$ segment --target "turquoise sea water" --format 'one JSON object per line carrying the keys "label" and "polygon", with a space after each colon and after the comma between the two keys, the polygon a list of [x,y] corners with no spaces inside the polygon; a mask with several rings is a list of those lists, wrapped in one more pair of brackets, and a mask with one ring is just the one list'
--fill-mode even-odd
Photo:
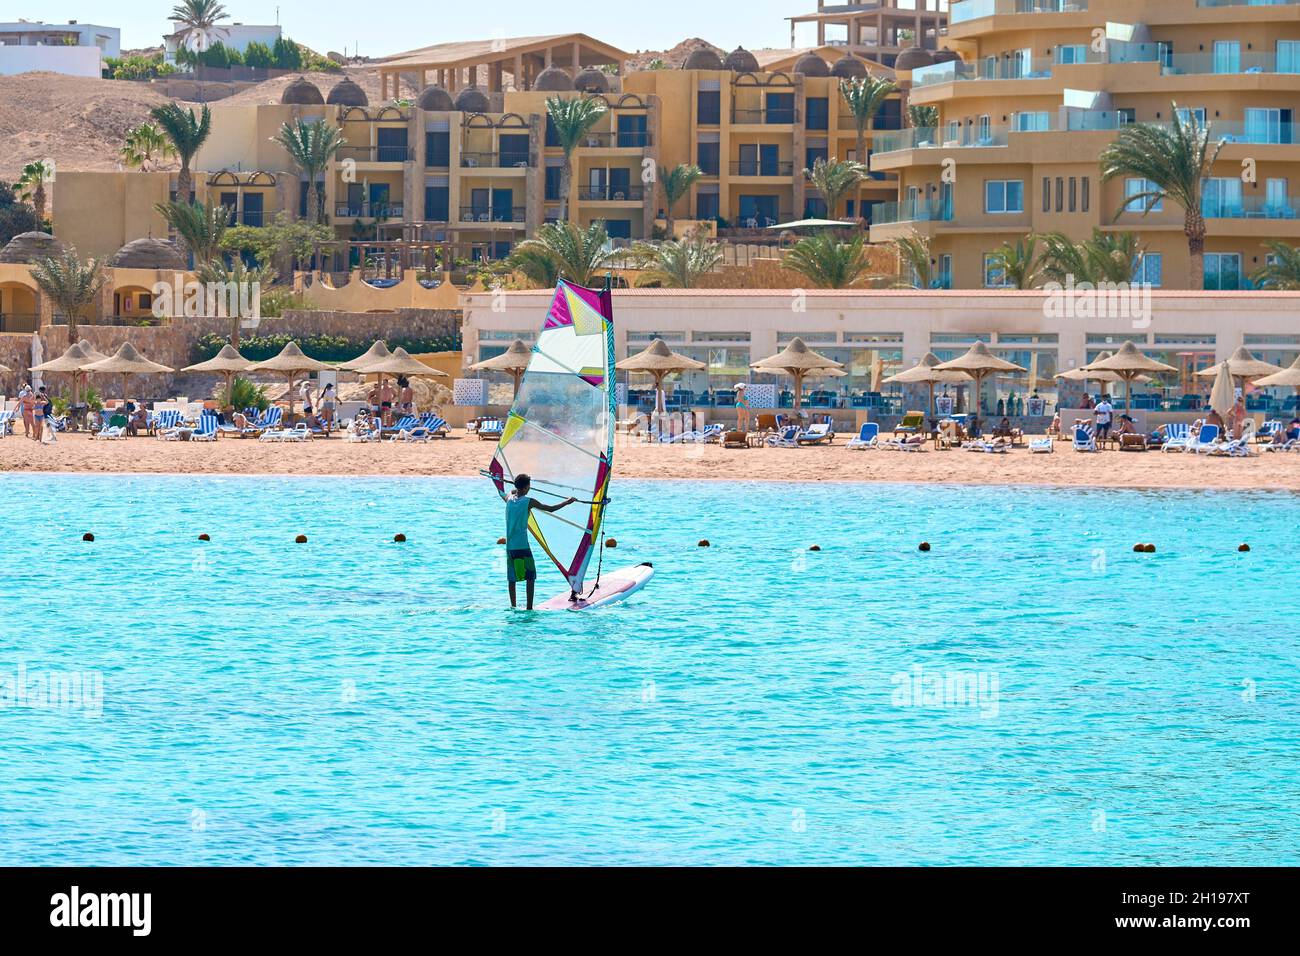
{"label": "turquoise sea water", "polygon": [[[658,575],[646,591],[621,606],[586,614],[529,614],[505,608],[502,509],[484,480],[293,479],[4,476],[6,585],[0,598],[0,864],[1300,864],[1300,680],[1297,664],[1300,499],[1288,495],[855,485],[615,482],[607,568],[653,560]],[[40,675],[52,672],[102,681],[102,715],[91,699],[42,708]],[[550,565],[541,569],[539,600],[562,590]],[[1132,554],[1134,541],[1157,543],[1157,555]]]}

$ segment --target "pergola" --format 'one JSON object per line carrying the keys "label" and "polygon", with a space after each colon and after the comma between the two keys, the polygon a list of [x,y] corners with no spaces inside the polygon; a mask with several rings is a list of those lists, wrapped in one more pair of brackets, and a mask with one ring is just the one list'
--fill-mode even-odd
{"label": "pergola", "polygon": [[626,52],[582,33],[443,43],[398,54],[379,62],[381,99],[385,101],[400,95],[402,78],[409,78],[419,90],[435,82],[451,94],[468,86],[481,86],[488,93],[506,90],[505,75],[509,73],[515,90],[530,90],[537,75],[551,65],[566,68],[572,76],[585,67],[614,66],[620,73],[628,56]]}

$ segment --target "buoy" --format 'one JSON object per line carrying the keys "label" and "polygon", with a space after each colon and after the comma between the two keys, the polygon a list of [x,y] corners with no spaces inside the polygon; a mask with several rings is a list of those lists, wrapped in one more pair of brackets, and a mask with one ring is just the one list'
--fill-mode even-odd
{"label": "buoy", "polygon": [[708,539],[703,539],[698,542],[698,547],[707,548],[711,546]]}
{"label": "buoy", "polygon": [[207,542],[211,540],[210,536],[206,533],[202,533],[198,536],[198,540]]}
{"label": "buoy", "polygon": [[1156,553],[1156,546],[1152,543],[1146,543],[1144,546],[1144,553]]}
{"label": "buoy", "polygon": [[1240,552],[1247,552],[1251,551],[1250,545],[1246,543],[1241,543],[1237,550]]}
{"label": "buoy", "polygon": [[1136,553],[1141,553],[1145,552],[1146,545],[1142,543],[1136,543],[1132,550]]}
{"label": "buoy", "polygon": [[83,533],[82,542],[94,542],[95,538],[94,534],[88,532],[84,534]]}
{"label": "buoy", "polygon": [[808,550],[811,552],[819,552],[822,550],[819,545],[814,544],[810,546]]}
{"label": "buoy", "polygon": [[497,540],[496,544],[499,545],[504,545],[506,542],[506,538],[502,537],[498,539]]}
{"label": "buoy", "polygon": [[617,543],[616,539],[611,537],[606,540],[605,545],[609,549],[617,548]]}
{"label": "buoy", "polygon": [[306,535],[300,534],[295,538],[295,543],[302,544],[307,543],[308,539]]}
{"label": "buoy", "polygon": [[929,542],[923,541],[918,545],[918,550],[922,552],[927,552],[931,551],[931,546]]}
{"label": "buoy", "polygon": [[394,540],[395,543],[404,543],[407,541],[407,537],[403,533],[399,533],[395,535]]}

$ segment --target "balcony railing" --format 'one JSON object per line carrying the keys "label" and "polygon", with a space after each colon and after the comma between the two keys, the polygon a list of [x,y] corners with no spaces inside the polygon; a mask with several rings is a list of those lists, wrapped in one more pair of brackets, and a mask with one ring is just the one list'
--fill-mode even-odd
{"label": "balcony railing", "polygon": [[[1211,141],[1222,140],[1226,143],[1261,145],[1292,145],[1300,143],[1300,123],[1262,120],[1258,121],[1236,121],[1212,119],[1207,122]],[[1114,131],[1123,125],[1133,125],[1121,119],[1121,115],[1114,110],[1104,111],[1072,111],[1067,114],[1067,130],[1072,131]],[[1165,121],[1144,124],[1168,129],[1172,127],[1172,122]]]}
{"label": "balcony railing", "polygon": [[372,218],[379,219],[402,218],[404,214],[404,203],[366,203],[358,204],[340,203],[335,205],[335,217],[340,218]]}
{"label": "balcony railing", "polygon": [[40,315],[35,313],[7,312],[0,312],[0,332],[15,333],[29,333],[38,331],[40,326]]}
{"label": "balcony railing", "polygon": [[1228,199],[1207,196],[1202,199],[1202,215],[1208,219],[1296,219],[1300,204],[1300,197],[1285,197],[1270,199],[1266,197],[1257,196]]}
{"label": "balcony railing", "polygon": [[602,132],[592,132],[585,135],[581,145],[586,148],[596,149],[603,148],[635,149],[644,148],[652,145],[652,134],[648,131],[630,130],[632,131]]}
{"label": "balcony railing", "polygon": [[633,201],[638,202],[643,201],[645,193],[644,186],[588,186],[579,188],[579,200],[584,201],[593,201],[614,202]]}
{"label": "balcony railing", "polygon": [[792,107],[769,107],[765,108],[732,108],[732,120],[733,124],[758,125],[792,125],[800,122],[800,111]]}
{"label": "balcony railing", "polygon": [[1007,146],[1010,133],[1017,131],[1011,126],[995,126],[983,127],[962,125],[955,131],[944,128],[913,128],[892,133],[876,133],[873,137],[873,155],[877,156],[891,152],[909,149],[983,147]]}
{"label": "balcony railing", "polygon": [[1224,7],[1255,6],[1260,6],[1264,7],[1293,5],[1300,4],[1300,0],[1196,0],[1196,6],[1213,8]]}
{"label": "balcony railing", "polygon": [[793,161],[786,161],[743,160],[731,162],[731,174],[735,176],[748,177],[788,177],[793,175]]}
{"label": "balcony railing", "polygon": [[526,207],[498,208],[462,207],[460,211],[460,218],[462,222],[484,223],[526,223],[527,215]]}
{"label": "balcony railing", "polygon": [[962,61],[951,61],[917,69],[912,74],[914,89],[951,82],[977,80],[1023,80],[1048,78],[1052,77],[1053,57],[1036,57],[1031,59],[1022,58],[1000,58],[993,63],[984,62],[969,64]]}
{"label": "balcony railing", "polygon": [[515,151],[504,152],[461,152],[461,166],[465,168],[526,168],[533,164],[528,153]]}
{"label": "balcony railing", "polygon": [[964,0],[950,5],[949,22],[953,25],[994,15],[1081,12],[1088,9],[1087,0]]}
{"label": "balcony railing", "polygon": [[871,211],[871,225],[881,225],[908,222],[943,221],[952,221],[952,203],[937,199],[911,199],[901,201],[877,204]]}
{"label": "balcony railing", "polygon": [[339,160],[351,160],[356,162],[401,163],[414,160],[414,149],[407,146],[349,146],[345,145],[339,149],[338,156]]}

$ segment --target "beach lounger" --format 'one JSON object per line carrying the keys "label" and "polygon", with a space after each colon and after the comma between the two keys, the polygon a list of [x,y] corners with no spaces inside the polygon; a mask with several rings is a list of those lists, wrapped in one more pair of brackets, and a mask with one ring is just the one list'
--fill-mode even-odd
{"label": "beach lounger", "polygon": [[1191,427],[1186,423],[1170,423],[1164,426],[1166,439],[1161,448],[1162,452],[1177,451],[1185,451],[1191,439]]}
{"label": "beach lounger", "polygon": [[177,429],[181,422],[183,416],[179,410],[165,410],[148,417],[148,429],[151,434],[160,438],[170,440],[167,433]]}
{"label": "beach lounger", "polygon": [[127,436],[127,431],[125,426],[108,425],[91,435],[91,440],[112,440],[125,439]]}
{"label": "beach lounger", "polygon": [[1098,448],[1092,426],[1088,424],[1077,424],[1074,429],[1073,448],[1077,451],[1096,452]]}
{"label": "beach lounger", "polygon": [[419,426],[419,419],[413,415],[408,415],[397,421],[394,425],[383,428],[383,431],[387,433],[399,433],[403,431],[409,431]]}
{"label": "beach lounger", "polygon": [[219,417],[213,412],[203,412],[200,417],[199,425],[190,435],[190,441],[216,441],[220,432]]}
{"label": "beach lounger", "polygon": [[16,415],[18,414],[16,410],[5,410],[0,412],[0,438],[12,433],[13,423]]}
{"label": "beach lounger", "polygon": [[1189,441],[1184,450],[1198,453],[1207,453],[1214,449],[1219,442],[1219,426],[1211,424],[1203,424],[1195,437]]}
{"label": "beach lounger", "polygon": [[1248,419],[1243,428],[1241,437],[1221,443],[1210,449],[1206,453],[1218,456],[1239,457],[1252,457],[1250,449],[1255,437],[1255,428],[1253,419]]}
{"label": "beach lounger", "polygon": [[251,425],[239,431],[241,437],[251,436],[258,437],[268,431],[278,429],[283,416],[283,410],[278,406],[271,406]]}
{"label": "beach lounger", "polygon": [[765,442],[768,447],[778,447],[793,448],[798,447],[798,437],[801,431],[800,427],[795,425],[784,426],[778,433],[766,437]]}
{"label": "beach lounger", "polygon": [[259,441],[292,442],[310,441],[312,437],[311,431],[306,422],[300,422],[291,429],[270,429],[259,435]]}
{"label": "beach lounger", "polygon": [[427,429],[432,437],[446,437],[451,432],[446,420],[432,413],[425,413],[420,420],[422,426]]}
{"label": "beach lounger", "polygon": [[874,449],[878,447],[879,435],[879,424],[875,422],[868,422],[863,424],[858,435],[847,442],[846,447],[850,449]]}
{"label": "beach lounger", "polygon": [[811,425],[808,429],[802,431],[796,438],[796,444],[803,445],[833,444],[835,435],[832,423],[828,422],[822,422]]}
{"label": "beach lounger", "polygon": [[1031,440],[1029,444],[1029,451],[1032,454],[1047,453],[1054,453],[1054,447],[1053,440],[1049,437],[1045,437]]}
{"label": "beach lounger", "polygon": [[504,427],[503,422],[498,419],[489,419],[481,422],[477,429],[477,435],[480,440],[498,440],[503,433]]}
{"label": "beach lounger", "polygon": [[903,418],[893,431],[893,435],[904,434],[913,434],[917,433],[924,427],[925,421],[925,416],[923,412],[917,411],[910,411],[905,414]]}
{"label": "beach lounger", "polygon": [[749,436],[747,432],[738,430],[724,432],[721,445],[725,448],[749,448]]}
{"label": "beach lounger", "polygon": [[1283,422],[1280,420],[1268,420],[1262,424],[1255,434],[1256,442],[1262,444],[1271,443],[1274,435],[1278,432],[1283,430]]}
{"label": "beach lounger", "polygon": [[891,450],[909,452],[927,451],[927,442],[924,436],[919,434],[895,437],[878,442],[877,447],[884,450]]}
{"label": "beach lounger", "polygon": [[989,453],[1008,453],[1012,444],[1010,438],[999,438],[991,441],[982,439],[976,439],[963,443],[962,449],[967,451]]}

